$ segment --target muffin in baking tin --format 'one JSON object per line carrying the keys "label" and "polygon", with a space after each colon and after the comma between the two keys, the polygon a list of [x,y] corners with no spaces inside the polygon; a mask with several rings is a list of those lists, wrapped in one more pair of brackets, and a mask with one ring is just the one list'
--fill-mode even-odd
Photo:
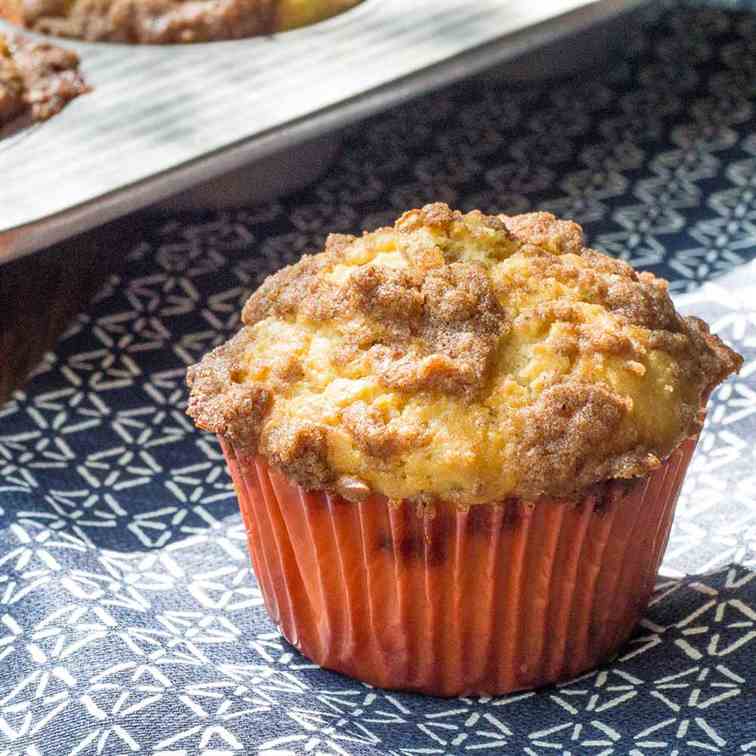
{"label": "muffin in baking tin", "polygon": [[440,203],[405,213],[393,226],[358,237],[331,235],[323,251],[269,277],[245,304],[242,331],[189,370],[189,413],[199,427],[219,434],[238,494],[256,573],[270,614],[293,644],[320,664],[381,686],[440,694],[497,693],[537,686],[585,671],[616,651],[628,636],[648,601],[667,538],[676,500],[711,390],[740,366],[741,360],[697,319],[678,315],[663,281],[586,247],[580,226],[542,212],[512,217],[457,212]]}
{"label": "muffin in baking tin", "polygon": [[320,21],[357,5],[360,0],[5,0],[0,7],[0,16],[39,32],[94,41],[159,44],[215,41],[243,38],[291,29]]}

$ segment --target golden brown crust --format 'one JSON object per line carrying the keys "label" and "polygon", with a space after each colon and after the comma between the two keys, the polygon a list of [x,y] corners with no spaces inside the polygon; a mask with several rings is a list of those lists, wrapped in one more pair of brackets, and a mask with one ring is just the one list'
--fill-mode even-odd
{"label": "golden brown crust", "polygon": [[272,395],[268,390],[258,385],[240,381],[238,375],[245,344],[244,332],[240,332],[235,337],[206,356],[200,363],[189,368],[186,378],[191,391],[187,410],[199,428],[223,434],[229,442],[244,448],[253,448],[257,443],[263,420],[272,403]]}
{"label": "golden brown crust", "polygon": [[356,291],[356,301],[350,313],[357,317],[363,315],[384,326],[386,333],[381,343],[373,345],[368,351],[373,369],[387,387],[409,392],[436,391],[452,394],[473,395],[483,387],[494,356],[498,339],[508,327],[506,316],[495,297],[486,273],[473,264],[453,263],[444,267],[428,271],[423,278],[409,276],[400,271],[369,266],[352,276],[351,283]]}
{"label": "golden brown crust", "polygon": [[45,43],[39,43],[17,36],[6,39],[0,34],[0,127],[23,115],[32,120],[45,120],[56,114],[71,100],[89,90],[78,71],[79,58],[73,51]]}
{"label": "golden brown crust", "polygon": [[328,442],[326,429],[316,424],[302,421],[269,428],[261,440],[269,462],[290,478],[297,481],[307,489],[319,489],[332,487],[336,479],[336,475],[329,464],[328,457]]}
{"label": "golden brown crust", "polygon": [[283,0],[14,0],[6,6],[4,2],[0,7],[0,16],[38,32],[95,41],[156,44],[203,42],[246,38],[269,33],[316,21],[343,11],[356,4],[359,0],[313,0],[309,3],[294,3]]}
{"label": "golden brown crust", "polygon": [[341,412],[341,421],[353,439],[355,444],[378,462],[382,460],[389,460],[421,445],[423,441],[423,429],[418,426],[413,426],[405,422],[388,422],[377,409],[363,402],[356,402]]}
{"label": "golden brown crust", "polygon": [[192,369],[190,412],[200,426],[225,436],[246,453],[260,453],[305,488],[331,489],[358,501],[374,490],[391,498],[444,499],[465,505],[517,496],[575,497],[599,481],[645,475],[699,427],[701,410],[712,388],[740,366],[742,359],[709,332],[702,320],[681,317],[672,306],[665,282],[584,247],[580,227],[542,212],[513,217],[461,214],[439,203],[405,213],[393,227],[357,237],[331,236],[323,253],[306,258],[268,278],[243,308],[243,331]]}
{"label": "golden brown crust", "polygon": [[[693,316],[688,316],[685,320],[688,326],[688,334],[695,347],[696,351],[701,355],[702,371],[706,377],[706,383],[702,392],[705,401],[715,388],[729,376],[739,371],[743,364],[743,358],[729,347],[717,336],[711,333],[707,324],[700,318]],[[683,362],[682,372],[690,368]]]}
{"label": "golden brown crust", "polygon": [[250,326],[268,317],[284,318],[300,312],[313,320],[331,320],[339,313],[341,304],[339,287],[331,282],[323,278],[323,274],[336,260],[333,255],[327,259],[321,256],[305,256],[295,265],[289,266],[268,277],[246,303],[242,313],[242,319],[245,324]]}
{"label": "golden brown crust", "polygon": [[[632,447],[634,439],[624,437],[623,419],[630,408],[620,396],[600,386],[575,383],[550,387],[543,392],[533,406],[523,411],[523,464],[524,474],[518,485],[518,494],[526,498],[536,498],[548,490],[565,491],[572,494],[585,489],[598,481],[642,475],[659,463],[659,459]],[[586,454],[589,449],[602,450],[594,455]]]}
{"label": "golden brown crust", "polygon": [[515,237],[544,250],[558,254],[570,253],[580,255],[584,249],[584,239],[581,227],[572,221],[559,220],[549,213],[543,212],[536,212],[513,216],[498,216]]}

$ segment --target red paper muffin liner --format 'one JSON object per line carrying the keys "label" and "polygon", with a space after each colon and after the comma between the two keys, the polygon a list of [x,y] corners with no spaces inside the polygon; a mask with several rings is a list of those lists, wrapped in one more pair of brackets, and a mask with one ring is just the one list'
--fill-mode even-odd
{"label": "red paper muffin liner", "polygon": [[247,532],[252,561],[269,613],[289,642],[318,664],[384,688],[414,690],[437,695],[498,694],[535,687],[580,674],[610,657],[624,644],[648,604],[667,541],[682,480],[695,447],[695,438],[684,442],[659,469],[641,479],[601,483],[579,503],[542,499],[531,501],[514,498],[496,504],[476,505],[465,511],[447,504],[431,511],[408,502],[392,503],[378,495],[356,505],[334,494],[304,491],[257,457],[244,456],[222,440]]}

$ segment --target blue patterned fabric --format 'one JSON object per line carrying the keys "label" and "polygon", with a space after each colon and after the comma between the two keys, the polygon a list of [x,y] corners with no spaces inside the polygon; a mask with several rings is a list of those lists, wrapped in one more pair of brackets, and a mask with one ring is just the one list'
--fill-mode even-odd
{"label": "blue patterned fabric", "polygon": [[[322,182],[279,203],[212,215],[139,216],[114,254],[128,255],[127,273],[108,282],[89,308],[78,316],[25,389],[0,411],[0,754],[348,754],[352,756],[431,754],[756,754],[756,261],[756,14],[732,4],[667,2],[628,24],[623,55],[592,76],[511,88],[487,74],[348,130],[341,158]],[[742,374],[718,390],[680,503],[658,591],[636,636],[613,664],[558,687],[498,698],[445,700],[380,691],[315,667],[285,643],[267,618],[246,554],[245,536],[219,448],[213,438],[196,432],[184,414],[184,369],[238,328],[241,304],[265,275],[322,243],[326,231],[348,232],[390,221],[403,209],[440,199],[458,207],[515,212],[542,207],[583,222],[591,244],[669,278],[680,307],[703,316],[747,357]]]}

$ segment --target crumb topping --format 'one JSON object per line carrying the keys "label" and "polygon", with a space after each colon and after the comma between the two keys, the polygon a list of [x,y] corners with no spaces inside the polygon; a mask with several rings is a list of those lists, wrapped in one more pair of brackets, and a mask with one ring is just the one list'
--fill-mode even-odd
{"label": "crumb topping", "polygon": [[56,114],[71,100],[89,90],[78,71],[79,57],[72,51],[46,43],[40,43],[20,37],[7,38],[0,34],[0,127],[18,117],[25,116],[34,120],[45,120]]}
{"label": "crumb topping", "polygon": [[331,489],[356,502],[376,491],[392,499],[443,500],[463,505],[499,501],[509,496],[573,498],[598,481],[641,476],[658,466],[680,442],[699,429],[702,408],[712,388],[741,366],[742,359],[712,334],[701,320],[679,316],[670,301],[666,282],[585,247],[580,226],[545,213],[491,217],[475,211],[464,215],[438,202],[404,214],[394,225],[359,237],[331,235],[322,253],[308,257],[268,278],[243,307],[244,329],[189,370],[190,412],[198,426],[226,437],[243,453],[262,456],[307,489]]}

